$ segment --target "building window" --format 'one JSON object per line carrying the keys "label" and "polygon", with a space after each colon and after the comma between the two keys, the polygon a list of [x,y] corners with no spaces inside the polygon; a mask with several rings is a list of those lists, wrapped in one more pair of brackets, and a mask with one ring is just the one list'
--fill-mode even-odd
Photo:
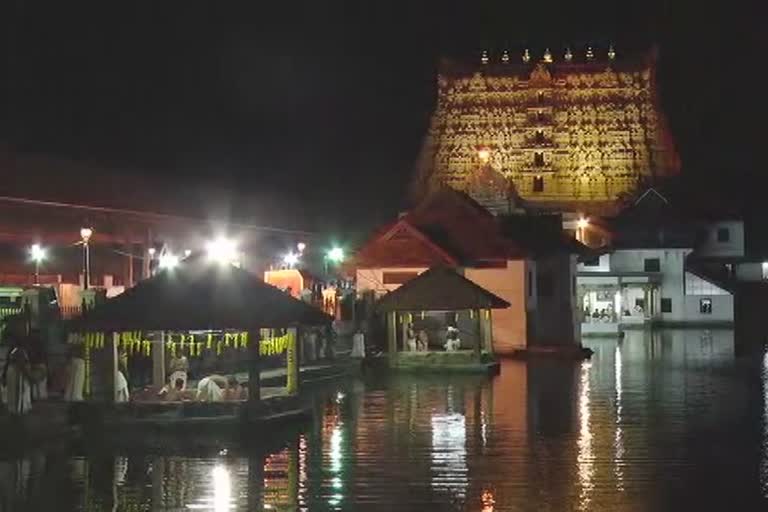
{"label": "building window", "polygon": [[590,259],[583,262],[583,266],[588,267],[598,267],[600,264],[600,260],[599,256],[594,258]]}
{"label": "building window", "polygon": [[660,258],[645,258],[644,261],[644,272],[660,272]]}
{"label": "building window", "polygon": [[712,314],[712,302],[711,298],[703,298],[701,299],[700,300],[700,313],[703,314]]}
{"label": "building window", "polygon": [[539,105],[540,104],[543,103],[544,99],[544,93],[543,91],[539,91],[537,96]]}
{"label": "building window", "polygon": [[418,272],[383,272],[382,280],[384,285],[401,285],[411,280],[418,276]]}
{"label": "building window", "polygon": [[544,134],[542,130],[537,130],[535,133],[535,143],[538,144],[543,144],[545,141]]}
{"label": "building window", "polygon": [[539,176],[537,176],[533,178],[533,192],[543,192],[544,188],[544,181],[543,177]]}
{"label": "building window", "polygon": [[662,298],[661,301],[661,312],[664,313],[671,313],[672,311],[672,299],[670,298]]}
{"label": "building window", "polygon": [[536,118],[538,122],[543,122],[544,120],[544,114],[543,112],[539,110],[536,114]]}
{"label": "building window", "polygon": [[729,242],[730,240],[730,232],[728,228],[718,228],[717,233],[717,241],[721,243]]}
{"label": "building window", "polygon": [[534,153],[534,165],[537,167],[542,167],[545,165],[544,154],[541,152],[538,152]]}
{"label": "building window", "polygon": [[768,262],[763,262],[761,266],[762,266],[762,277],[764,280],[768,280]]}

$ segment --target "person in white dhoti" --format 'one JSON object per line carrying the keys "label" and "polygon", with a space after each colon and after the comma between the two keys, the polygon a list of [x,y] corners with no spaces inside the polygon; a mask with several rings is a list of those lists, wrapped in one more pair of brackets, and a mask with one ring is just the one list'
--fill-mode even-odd
{"label": "person in white dhoti", "polygon": [[65,401],[82,401],[85,381],[85,361],[82,355],[82,345],[72,345],[67,371],[67,379],[64,397]]}
{"label": "person in white dhoti", "polygon": [[115,393],[115,399],[117,403],[128,402],[130,399],[130,397],[127,379],[122,371],[118,370],[116,374],[115,385],[116,390]]}
{"label": "person in white dhoti", "polygon": [[19,343],[15,343],[9,351],[2,377],[3,384],[6,390],[6,407],[9,413],[13,415],[22,415],[26,414],[30,411],[32,406],[31,397],[31,387],[32,387],[29,361],[27,353],[23,346]]}
{"label": "person in white dhoti", "polygon": [[178,380],[182,380],[182,385],[181,390],[185,390],[186,388],[188,378],[189,364],[188,359],[183,355],[172,358],[169,368],[170,375],[169,382],[174,387]]}
{"label": "person in white dhoti", "polygon": [[444,347],[446,351],[456,351],[460,349],[461,344],[460,340],[458,336],[458,329],[452,326],[448,326],[447,331],[446,341]]}
{"label": "person in white dhoti", "polygon": [[224,393],[227,387],[227,380],[223,376],[217,375],[210,375],[200,380],[197,387],[197,393],[196,398],[198,401],[209,402],[213,402],[222,401],[224,398]]}
{"label": "person in white dhoti", "polygon": [[353,336],[353,339],[351,355],[352,358],[359,358],[361,359],[365,357],[365,348],[364,335],[362,330],[358,329]]}
{"label": "person in white dhoti", "polygon": [[409,324],[406,330],[406,346],[408,351],[413,352],[417,351],[418,347],[417,337],[412,324]]}

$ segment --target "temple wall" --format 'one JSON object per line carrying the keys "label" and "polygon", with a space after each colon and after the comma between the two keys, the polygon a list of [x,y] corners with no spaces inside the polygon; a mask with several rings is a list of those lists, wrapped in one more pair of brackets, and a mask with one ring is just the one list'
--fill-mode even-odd
{"label": "temple wall", "polygon": [[385,274],[399,274],[403,275],[411,273],[414,277],[429,269],[426,267],[414,267],[402,268],[392,267],[394,268],[356,269],[356,285],[358,293],[362,293],[368,291],[375,291],[377,296],[397,289],[402,283],[397,283],[385,284]]}
{"label": "temple wall", "polygon": [[[472,193],[477,191],[477,184],[472,183],[473,175],[483,168],[491,168],[502,179],[512,183],[517,194],[531,203],[594,203],[612,201],[635,190],[643,178],[678,174],[679,161],[658,105],[653,65],[645,63],[615,71],[606,63],[579,70],[542,64],[523,70],[488,69],[456,75],[441,75],[438,80],[438,101],[420,159],[421,172],[415,181],[424,182],[426,176],[437,182]],[[504,195],[505,190],[489,190],[480,195]]]}
{"label": "temple wall", "polygon": [[466,268],[464,272],[465,277],[498,296],[506,300],[512,305],[508,309],[492,310],[492,331],[494,352],[498,354],[510,354],[516,350],[523,349],[527,346],[526,287],[526,262],[522,260],[509,260],[505,268],[480,269]]}

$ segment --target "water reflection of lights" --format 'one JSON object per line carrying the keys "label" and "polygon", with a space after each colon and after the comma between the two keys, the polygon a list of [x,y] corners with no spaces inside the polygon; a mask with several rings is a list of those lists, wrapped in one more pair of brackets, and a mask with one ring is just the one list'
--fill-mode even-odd
{"label": "water reflection of lights", "polygon": [[462,414],[454,413],[433,415],[431,419],[432,431],[432,486],[437,489],[449,490],[459,497],[464,497],[468,484],[468,471],[466,461],[466,431],[465,418]]}
{"label": "water reflection of lights", "polygon": [[489,490],[485,490],[482,492],[481,499],[482,507],[481,512],[494,512],[495,501],[493,492]]}
{"label": "water reflection of lights", "polygon": [[231,484],[229,472],[224,466],[218,465],[212,469],[212,477],[214,485],[214,500],[213,504],[214,510],[219,511],[227,510],[232,508]]}
{"label": "water reflection of lights", "polygon": [[580,484],[580,507],[585,510],[589,509],[590,498],[590,494],[593,488],[594,465],[593,442],[593,437],[590,424],[590,373],[591,363],[588,361],[584,361],[581,366],[580,386],[579,395],[579,406],[580,426],[577,444],[578,448],[577,465],[578,477]]}
{"label": "water reflection of lights", "polygon": [[339,492],[343,487],[343,481],[340,474],[342,467],[342,447],[343,437],[341,425],[337,424],[333,428],[331,432],[329,453],[330,463],[330,470],[334,475],[331,480],[331,487],[335,493],[328,498],[328,504],[333,507],[339,506],[344,496]]}
{"label": "water reflection of lights", "polygon": [[299,439],[298,450],[299,476],[298,502],[301,507],[305,507],[307,504],[308,478],[307,471],[307,464],[308,444],[305,436],[301,435]]}
{"label": "water reflection of lights", "polygon": [[615,447],[614,472],[617,484],[617,490],[623,491],[623,470],[625,449],[624,444],[622,423],[623,407],[622,359],[621,347],[617,345],[615,351],[615,359],[614,363],[615,371],[615,388],[616,410],[616,418],[615,422],[616,426],[614,443]]}
{"label": "water reflection of lights", "polygon": [[342,433],[340,427],[337,426],[333,429],[330,441],[330,449],[331,471],[335,473],[339,472],[341,468],[341,455]]}
{"label": "water reflection of lights", "polygon": [[209,499],[203,500],[211,503],[193,504],[186,505],[186,508],[194,510],[205,510],[224,511],[234,509],[234,504],[232,499],[231,480],[229,472],[227,468],[221,465],[216,465],[211,472],[211,477],[213,484],[213,497]]}
{"label": "water reflection of lights", "polygon": [[761,472],[761,482],[764,496],[768,497],[768,351],[766,351],[763,360],[762,379],[764,400],[763,423],[763,453],[760,474]]}

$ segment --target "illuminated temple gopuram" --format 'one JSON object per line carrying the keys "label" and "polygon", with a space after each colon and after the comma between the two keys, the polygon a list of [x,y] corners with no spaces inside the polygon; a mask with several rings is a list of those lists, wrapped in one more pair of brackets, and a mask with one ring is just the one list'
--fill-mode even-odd
{"label": "illuminated temple gopuram", "polygon": [[679,173],[680,163],[658,100],[655,53],[624,59],[611,48],[599,52],[588,47],[579,55],[568,50],[556,56],[548,50],[537,57],[527,50],[521,55],[512,56],[508,51],[494,58],[485,51],[475,64],[444,61],[439,68],[437,102],[419,160],[413,191],[417,197],[438,183],[462,190],[493,211],[503,211],[515,199],[522,198],[527,207],[565,211],[595,212],[608,210],[620,199],[635,192],[641,184]]}

